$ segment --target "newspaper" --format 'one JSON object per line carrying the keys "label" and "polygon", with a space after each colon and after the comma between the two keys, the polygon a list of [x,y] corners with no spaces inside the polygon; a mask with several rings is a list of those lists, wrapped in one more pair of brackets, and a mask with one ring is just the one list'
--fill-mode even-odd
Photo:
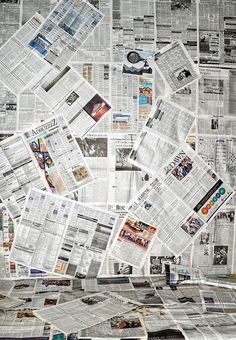
{"label": "newspaper", "polygon": [[198,60],[198,53],[197,49],[198,41],[198,35],[197,31],[198,27],[198,16],[197,18],[198,10],[197,12],[198,2],[196,1],[172,1],[170,4],[168,0],[156,0],[156,30],[157,48],[159,49],[164,46],[165,46],[167,42],[172,42],[176,39],[181,39],[181,40],[187,49],[193,60]]}
{"label": "newspaper", "polygon": [[91,134],[87,134],[85,138],[81,139],[76,137],[76,140],[79,146],[91,172],[94,179],[94,181],[85,187],[77,191],[75,195],[77,200],[81,202],[87,203],[100,204],[108,204],[108,196],[109,174],[109,136],[106,134],[93,133]]}
{"label": "newspaper", "polygon": [[204,161],[187,145],[183,145],[178,150],[171,158],[135,197],[127,206],[128,210],[138,218],[159,228],[158,236],[164,243],[176,256],[180,255],[206,225],[216,214],[222,205],[230,199],[234,193],[232,189],[210,169]]}
{"label": "newspaper", "polygon": [[124,204],[128,202],[134,195],[138,190],[142,188],[145,183],[150,179],[150,175],[146,171],[142,171],[138,166],[132,164],[129,161],[128,157],[135,143],[137,135],[135,134],[111,134],[109,141],[109,183],[108,200],[110,204]]}
{"label": "newspaper", "polygon": [[214,291],[216,292],[209,290],[200,290],[200,292],[202,300],[203,307],[206,312],[223,313],[235,313],[236,307],[236,295],[234,291]]}
{"label": "newspaper", "polygon": [[36,13],[33,17],[14,34],[0,49],[0,81],[3,82],[6,87],[16,95],[22,92],[34,79],[39,78],[46,74],[53,68],[50,65],[44,62],[41,58],[28,48],[27,44],[33,37],[37,30],[44,21],[43,17],[40,14]]}
{"label": "newspaper", "polygon": [[111,68],[111,80],[112,84],[111,101],[113,109],[112,112],[112,119],[111,130],[114,132],[139,133],[143,126],[151,110],[152,104],[154,100],[154,77],[151,75],[134,76],[131,74],[126,74],[122,72],[123,68],[122,64],[113,64]]}
{"label": "newspaper", "polygon": [[38,77],[31,85],[30,89],[55,113],[64,115],[71,129],[81,138],[104,117],[111,107],[101,95],[97,93],[96,89],[89,84],[76,70],[69,66],[67,66],[61,71],[55,70],[53,69],[44,76],[40,78]]}
{"label": "newspaper", "polygon": [[96,67],[95,63],[99,63],[104,62],[106,63],[111,61],[111,53],[112,43],[111,38],[112,22],[111,24],[112,18],[112,8],[110,0],[105,0],[101,1],[97,0],[91,0],[90,3],[100,11],[104,16],[97,27],[95,31],[91,33],[91,35],[86,40],[83,44],[76,52],[71,61],[91,63]]}
{"label": "newspaper", "polygon": [[112,12],[112,21],[111,25],[112,29],[112,50],[113,54],[112,57],[114,62],[122,62],[124,49],[126,47],[136,48],[140,48],[148,50],[154,50],[155,44],[155,36],[154,7],[154,0],[148,0],[144,2],[141,0],[137,0],[134,2],[129,2],[121,0],[118,0],[113,3]]}
{"label": "newspaper", "polygon": [[0,24],[0,46],[1,46],[19,29],[20,21],[21,9],[21,5],[19,0],[2,0],[0,4],[0,11],[1,15]]}
{"label": "newspaper", "polygon": [[39,173],[36,165],[33,161],[30,150],[28,148],[22,136],[13,136],[4,140],[0,144],[1,163],[0,170],[0,184],[1,192],[0,196],[3,203],[4,203],[11,214],[12,218],[16,219],[20,216],[25,201],[26,195],[30,186],[40,189],[45,190],[45,185],[42,178]]}
{"label": "newspaper", "polygon": [[59,196],[43,192],[39,190],[31,189],[28,195],[21,220],[20,220],[11,250],[11,254],[10,259],[15,262],[41,270],[69,277],[96,277],[104,258],[111,233],[116,222],[116,216],[111,213],[89,207]]}
{"label": "newspaper", "polygon": [[140,268],[142,267],[150,249],[155,240],[158,229],[152,225],[144,223],[139,220],[135,219],[130,216],[126,216],[123,221],[110,250],[110,256],[112,256],[135,267]]}
{"label": "newspaper", "polygon": [[19,299],[4,295],[0,290],[0,310],[2,311],[6,311],[14,308],[24,303],[24,301]]}
{"label": "newspaper", "polygon": [[46,182],[48,191],[58,194],[63,195],[67,194],[92,181],[92,175],[85,160],[82,155],[81,151],[78,146],[69,129],[64,117],[60,115],[45,121],[40,125],[35,127],[31,130],[23,134],[34,156],[42,175]]}
{"label": "newspaper", "polygon": [[101,338],[116,338],[127,339],[141,337],[146,337],[146,332],[145,327],[140,313],[130,312],[123,315],[116,316],[106,321],[99,324],[99,328],[97,325],[83,330],[73,335],[80,337],[87,337],[89,336]]}
{"label": "newspaper", "polygon": [[27,311],[27,310],[22,313],[15,311],[8,311],[10,312],[0,314],[0,339],[8,339],[25,338],[30,337],[34,339],[38,337],[41,337],[46,340],[49,340],[50,332],[50,326],[45,324],[46,323],[38,319],[33,315],[32,311]]}
{"label": "newspaper", "polygon": [[127,299],[121,297],[113,293],[105,292],[107,293],[102,293],[90,295],[84,297],[73,301],[49,308],[36,311],[33,314],[40,319],[49,322],[59,330],[66,334],[77,332],[90,327],[107,320],[113,317],[117,317],[125,313],[130,311],[139,305]]}
{"label": "newspaper", "polygon": [[34,50],[38,55],[55,68],[61,70],[65,67],[76,51],[82,44],[104,16],[104,15],[88,2],[83,0],[73,0],[69,1],[65,0],[61,0],[52,11],[42,25],[28,42],[27,45],[30,49]]}
{"label": "newspaper", "polygon": [[210,275],[219,276],[230,274],[231,272],[235,273],[235,257],[234,253],[235,237],[235,207],[228,207],[221,210],[221,212],[217,213],[215,219],[207,227],[203,233],[201,233],[197,239],[195,239],[193,250],[192,264],[195,267],[201,268],[202,272],[206,275]]}
{"label": "newspaper", "polygon": [[23,132],[32,128],[37,124],[39,124],[44,120],[50,118],[52,114],[48,106],[35,95],[32,91],[27,88],[23,92],[18,95],[18,110],[17,115],[18,113],[17,127],[17,131],[19,132]]}
{"label": "newspaper", "polygon": [[200,78],[200,73],[197,67],[181,41],[176,41],[167,45],[160,50],[155,54],[155,65],[163,78],[170,93],[174,93],[182,89],[193,82]]}
{"label": "newspaper", "polygon": [[165,163],[167,159],[173,155],[179,145],[184,142],[194,122],[195,118],[193,113],[179,106],[174,103],[163,98],[157,99],[157,101],[144,127],[140,136],[136,142],[134,147],[129,157],[131,163],[141,167],[147,171],[154,173]]}
{"label": "newspaper", "polygon": [[9,91],[6,87],[1,84],[0,85],[0,120],[1,132],[8,132],[15,131],[17,126],[16,127],[17,119],[17,99],[15,95]]}

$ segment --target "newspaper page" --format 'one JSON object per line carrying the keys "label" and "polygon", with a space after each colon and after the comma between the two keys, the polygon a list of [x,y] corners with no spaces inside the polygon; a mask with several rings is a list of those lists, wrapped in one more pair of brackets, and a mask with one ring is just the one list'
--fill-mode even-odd
{"label": "newspaper page", "polygon": [[11,260],[21,264],[41,270],[69,277],[96,277],[103,262],[109,240],[116,221],[116,215],[99,209],[92,208],[54,194],[45,193],[39,190],[31,189],[27,198],[22,217],[19,223],[11,250]]}
{"label": "newspaper page", "polygon": [[176,41],[167,45],[160,50],[155,54],[155,65],[163,78],[170,93],[174,93],[180,90],[200,78],[200,73],[197,67],[181,41]]}
{"label": "newspaper page", "polygon": [[34,79],[39,78],[46,74],[52,67],[48,64],[44,62],[41,58],[28,48],[27,44],[33,37],[37,30],[44,21],[43,17],[37,13],[33,17],[12,36],[0,49],[0,81],[13,93],[17,95],[23,91]]}
{"label": "newspaper page", "polygon": [[195,234],[205,223],[194,213],[192,209],[188,206],[170,190],[166,184],[156,177],[152,180],[151,180],[127,206],[129,211],[136,216],[147,223],[148,222],[158,227],[158,236],[163,243],[178,257],[192,241],[192,239]]}
{"label": "newspaper page", "polygon": [[113,62],[117,63],[122,62],[124,49],[126,47],[137,48],[141,48],[149,50],[155,50],[155,38],[154,5],[154,0],[146,0],[145,2],[142,0],[129,1],[123,0],[118,0],[113,2],[112,13],[112,38]]}
{"label": "newspaper page", "polygon": [[[0,24],[0,46],[2,46],[19,28],[21,11],[20,12],[21,1],[19,0],[2,0],[0,4],[0,11],[1,15]],[[31,14],[33,15],[36,12],[34,11],[35,12]]]}
{"label": "newspaper page", "polygon": [[82,139],[75,137],[77,142],[88,165],[94,179],[94,181],[85,187],[77,191],[76,195],[76,199],[81,202],[87,203],[100,204],[108,204],[108,195],[109,173],[109,149],[108,151],[109,139],[107,134],[92,133],[94,134],[87,134],[85,138]]}
{"label": "newspaper page", "polygon": [[157,101],[144,127],[140,136],[136,142],[134,147],[129,157],[131,163],[141,167],[147,171],[155,173],[177,149],[177,146],[184,142],[194,122],[195,118],[194,114],[172,102],[162,98],[157,100]]}
{"label": "newspaper page", "polygon": [[24,304],[24,301],[16,298],[10,297],[12,296],[7,296],[0,291],[0,311],[6,311],[14,308],[20,305]]}
{"label": "newspaper page", "polygon": [[224,313],[235,313],[236,307],[236,293],[232,290],[225,291],[223,290],[219,290],[215,291],[211,290],[200,290],[200,293],[202,300],[203,307],[205,312]]}
{"label": "newspaper page", "polygon": [[186,144],[182,146],[160,171],[160,176],[162,179],[176,195],[182,199],[199,215],[202,220],[209,222],[215,215],[219,208],[229,200],[233,196],[234,192],[227,183],[218,176],[202,159],[195,151]]}
{"label": "newspaper page", "polygon": [[192,58],[197,61],[198,57],[197,44],[198,46],[198,34],[197,9],[198,1],[194,0],[191,1],[187,0],[180,1],[158,0],[156,2],[156,32],[157,48],[159,49],[165,46],[167,42],[172,42],[177,39],[181,40],[187,49]]}
{"label": "newspaper page", "polygon": [[112,90],[111,94],[112,114],[112,121],[111,128],[112,132],[137,133],[141,130],[148,116],[149,116],[154,98],[154,84],[155,84],[153,75],[149,75],[135,76],[131,74],[122,73],[123,68],[122,64],[112,64],[111,69],[111,74]]}
{"label": "newspaper page", "polygon": [[[199,44],[200,60],[201,64],[210,64],[215,65],[222,64],[231,65],[235,62],[235,58],[233,46],[234,42],[235,42],[234,33],[235,18],[236,12],[234,1],[223,0],[223,1],[218,0],[213,2],[207,2],[203,0],[199,0],[199,35],[200,39]],[[209,16],[213,19],[208,20]]]}
{"label": "newspaper page", "polygon": [[86,296],[67,303],[60,304],[50,308],[34,311],[34,315],[44,321],[49,322],[59,330],[66,334],[77,332],[90,327],[107,320],[113,317],[117,317],[132,310],[140,304],[136,303],[112,293],[107,292],[105,293],[100,293]]}
{"label": "newspaper page", "polygon": [[[234,85],[236,81],[236,70],[232,68],[201,67],[200,66],[201,77],[199,81],[199,90],[198,94],[199,104],[199,115],[210,115],[216,118],[219,116],[223,117],[226,116],[235,117],[236,109],[235,90]],[[217,130],[216,128],[213,130]]]}
{"label": "newspaper page", "polygon": [[[100,11],[104,16],[96,28],[86,40],[83,44],[76,52],[72,59],[72,61],[80,62],[99,63],[103,62],[107,63],[111,61],[112,37],[111,38],[112,22],[112,8],[110,0],[90,0],[90,3]],[[115,4],[115,2],[113,6],[117,4]]]}
{"label": "newspaper page", "polygon": [[0,153],[1,157],[0,168],[0,184],[1,192],[0,196],[2,201],[10,212],[13,219],[16,219],[20,217],[21,213],[29,187],[33,186],[38,189],[45,190],[45,185],[43,179],[40,175],[35,164],[32,159],[31,154],[22,136],[13,136],[4,140],[0,144]]}
{"label": "newspaper page", "polygon": [[212,275],[216,276],[228,275],[235,272],[234,252],[235,240],[235,207],[228,207],[221,210],[207,227],[204,232],[201,233],[194,243],[192,261],[193,266],[201,269],[205,276]]}
{"label": "newspaper page", "polygon": [[229,200],[234,193],[231,188],[212,171],[207,165],[191,148],[186,145],[181,147],[171,159],[160,169],[158,173],[137,195],[127,206],[128,210],[143,221],[158,227],[159,231],[158,236],[164,243],[176,256],[180,255],[206,225],[215,215],[219,208]]}
{"label": "newspaper page", "polygon": [[[72,60],[69,64],[78,72],[88,81],[91,86],[93,86],[108,103],[111,103],[111,85],[110,87],[111,79],[111,64],[104,63],[98,62],[100,63],[83,63],[75,62]],[[98,124],[98,125],[93,128],[93,133],[107,133],[111,131],[111,109]],[[81,48],[79,52],[82,52]],[[94,53],[96,51],[93,51],[93,55]],[[98,26],[101,28],[101,25]]]}
{"label": "newspaper page", "polygon": [[158,231],[156,227],[147,224],[130,216],[126,216],[124,219],[122,224],[112,245],[110,256],[112,256],[135,267],[140,268],[142,267],[153,243],[154,243],[157,232]]}
{"label": "newspaper page", "polygon": [[92,181],[92,175],[79,147],[71,133],[63,116],[60,115],[43,122],[44,123],[35,127],[31,130],[23,134],[34,156],[40,170],[47,184],[47,190],[60,195],[67,194]]}
{"label": "newspaper page", "polygon": [[15,95],[4,86],[0,83],[0,120],[1,132],[6,132],[15,131],[17,126],[16,127],[17,121],[17,99]]}
{"label": "newspaper page", "polygon": [[50,326],[45,324],[46,323],[33,316],[33,311],[26,311],[22,312],[14,311],[7,311],[9,312],[0,314],[0,339],[14,339],[25,338],[29,337],[32,339],[39,338],[39,337],[45,340],[49,340],[50,332]]}
{"label": "newspaper page", "polygon": [[111,339],[115,338],[127,339],[141,337],[146,337],[146,332],[142,317],[140,313],[134,312],[130,312],[123,315],[116,316],[106,321],[99,324],[99,327],[96,325],[83,330],[75,334],[78,338],[92,336],[90,337],[106,338]]}
{"label": "newspaper page", "polygon": [[148,339],[153,340],[155,339],[169,337],[175,339],[185,339],[185,338],[179,328],[180,328],[177,323],[171,315],[168,309],[163,307],[162,308],[152,307],[154,306],[150,307],[146,307],[145,313],[143,313],[143,317],[147,332],[148,332]]}
{"label": "newspaper page", "polygon": [[31,49],[48,63],[58,70],[63,70],[78,48],[79,48],[89,35],[95,28],[103,17],[103,14],[88,2],[83,0],[61,0],[49,15],[41,27],[37,31],[27,45]]}
{"label": "newspaper page", "polygon": [[17,122],[17,131],[22,132],[26,131],[32,128],[37,124],[39,124],[43,121],[51,117],[52,113],[47,105],[42,101],[30,90],[27,87],[23,92],[18,95],[18,99]]}
{"label": "newspaper page", "polygon": [[53,8],[58,2],[58,0],[23,0],[21,6],[22,6],[21,17],[21,25],[23,25],[36,13],[34,12],[38,12],[45,18],[47,17]]}
{"label": "newspaper page", "polygon": [[108,199],[110,204],[124,204],[128,202],[134,195],[137,191],[141,189],[146,182],[150,179],[150,175],[139,167],[130,163],[128,157],[134,145],[137,135],[135,134],[126,134],[110,134],[109,145],[109,188]]}
{"label": "newspaper page", "polygon": [[69,66],[66,66],[61,72],[53,69],[44,77],[38,78],[31,87],[31,90],[55,113],[64,115],[71,129],[75,132],[77,136],[81,138],[103,118],[110,109],[111,107],[106,101],[76,70]]}

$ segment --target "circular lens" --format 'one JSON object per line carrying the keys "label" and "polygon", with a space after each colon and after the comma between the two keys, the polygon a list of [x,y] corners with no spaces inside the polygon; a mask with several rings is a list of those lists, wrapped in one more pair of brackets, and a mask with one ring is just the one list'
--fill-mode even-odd
{"label": "circular lens", "polygon": [[130,63],[134,64],[138,62],[139,62],[140,58],[139,54],[137,52],[133,51],[131,52],[130,52],[127,54],[127,58]]}

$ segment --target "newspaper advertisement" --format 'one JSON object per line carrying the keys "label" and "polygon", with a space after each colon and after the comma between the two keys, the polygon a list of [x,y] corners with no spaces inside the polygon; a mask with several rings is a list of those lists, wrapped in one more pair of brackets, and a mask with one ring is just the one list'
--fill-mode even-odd
{"label": "newspaper advertisement", "polygon": [[33,162],[30,151],[28,149],[23,137],[19,135],[20,136],[13,136],[4,140],[0,144],[0,155],[1,159],[0,164],[0,196],[2,201],[6,206],[14,220],[20,217],[25,200],[29,187],[33,186],[38,189],[45,190],[45,185],[43,179],[38,172],[36,164]]}
{"label": "newspaper advertisement", "polygon": [[63,116],[59,115],[44,122],[40,125],[23,134],[34,156],[42,175],[46,182],[48,191],[61,195],[67,194],[92,181],[92,175],[78,145],[73,137]]}
{"label": "newspaper advertisement", "polygon": [[103,262],[110,237],[116,222],[116,215],[102,210],[89,207],[68,199],[56,195],[43,192],[39,190],[31,189],[29,192],[22,217],[19,223],[11,250],[10,260],[20,264],[60,275],[79,278],[84,277],[96,277]]}
{"label": "newspaper advertisement", "polygon": [[174,93],[189,85],[200,78],[200,73],[197,67],[181,41],[176,41],[167,45],[157,52],[154,57],[155,61],[155,65],[158,71],[161,75],[170,93]]}
{"label": "newspaper advertisement", "polygon": [[97,93],[96,89],[89,84],[76,70],[69,66],[66,66],[61,72],[53,69],[44,77],[38,78],[31,87],[31,90],[55,113],[64,115],[72,131],[74,131],[80,139],[103,118],[110,109],[111,107],[101,95]]}
{"label": "newspaper advertisement", "polygon": [[61,0],[49,15],[43,24],[37,31],[27,45],[31,49],[47,62],[55,68],[61,70],[65,67],[76,51],[98,24],[104,15],[88,2],[83,0],[73,0],[69,1],[65,0]]}
{"label": "newspaper advertisement", "polygon": [[154,241],[158,230],[157,227],[152,226],[138,220],[130,216],[126,216],[123,221],[123,222],[111,247],[110,256],[114,257],[135,267],[140,268],[142,267],[144,263]]}
{"label": "newspaper advertisement", "polygon": [[59,330],[66,334],[77,332],[90,327],[107,320],[113,317],[117,317],[125,313],[130,311],[141,304],[139,304],[109,292],[88,295],[82,298],[45,309],[34,311],[34,315],[44,321],[49,322]]}
{"label": "newspaper advertisement", "polygon": [[140,136],[136,142],[134,147],[129,157],[131,163],[141,167],[150,172],[155,173],[177,149],[177,146],[184,142],[195,120],[195,117],[193,113],[183,108],[172,102],[162,98],[157,100],[157,101],[144,127]]}

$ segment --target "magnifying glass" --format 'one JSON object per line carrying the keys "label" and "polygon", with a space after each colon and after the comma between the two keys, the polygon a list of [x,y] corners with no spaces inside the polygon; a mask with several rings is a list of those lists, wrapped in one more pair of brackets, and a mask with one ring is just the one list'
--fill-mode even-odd
{"label": "magnifying glass", "polygon": [[140,62],[138,61],[143,61],[146,59],[141,58],[138,52],[134,51],[132,51],[127,54],[127,59],[130,63],[134,64]]}

